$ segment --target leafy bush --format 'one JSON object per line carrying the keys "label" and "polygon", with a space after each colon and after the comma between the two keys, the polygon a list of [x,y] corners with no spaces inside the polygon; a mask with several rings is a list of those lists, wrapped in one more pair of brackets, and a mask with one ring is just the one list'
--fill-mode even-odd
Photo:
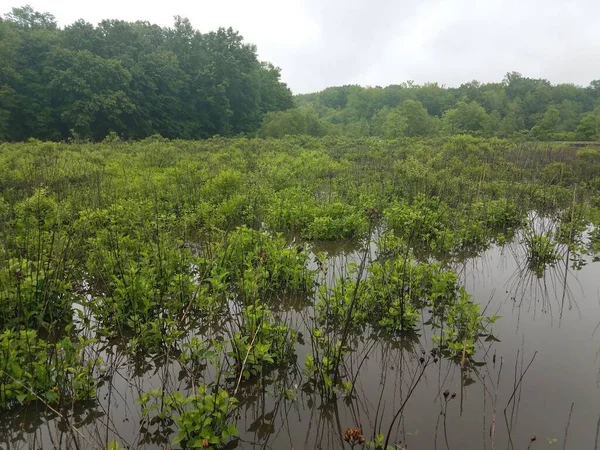
{"label": "leafy bush", "polygon": [[555,264],[560,256],[558,252],[556,243],[551,235],[541,234],[538,235],[527,233],[524,240],[527,253],[528,266],[538,274],[542,273],[546,266]]}
{"label": "leafy bush", "polygon": [[96,396],[96,381],[93,375],[95,367],[99,364],[99,360],[85,360],[84,351],[89,342],[82,338],[76,343],[66,337],[55,343],[49,343],[39,338],[35,330],[17,331],[6,330],[0,336],[0,408],[9,408],[15,405],[38,400],[53,405],[92,399]]}
{"label": "leafy bush", "polygon": [[237,366],[237,371],[242,373],[245,378],[262,374],[268,369],[276,366],[280,368],[285,367],[295,359],[294,345],[296,340],[297,333],[282,324],[276,324],[271,315],[270,311],[261,305],[250,305],[242,311],[240,330],[236,332],[231,341],[232,349],[230,353]]}
{"label": "leafy bush", "polygon": [[80,274],[75,253],[73,238],[62,222],[58,205],[45,189],[37,189],[34,194],[16,205],[14,220],[6,223],[12,231],[5,229],[5,259],[0,264],[0,325],[4,327],[53,328],[55,324],[66,325],[72,321],[72,302],[82,302],[83,296],[76,292]]}
{"label": "leafy bush", "polygon": [[158,419],[174,421],[178,429],[173,445],[180,443],[184,448],[201,448],[215,450],[221,448],[233,437],[238,436],[238,431],[235,425],[230,423],[231,413],[236,409],[237,399],[230,397],[225,389],[215,388],[209,393],[209,387],[203,383],[197,389],[197,393],[185,397],[179,392],[165,393],[157,388],[143,394],[138,401],[142,404],[143,416],[147,417],[154,413]]}
{"label": "leafy bush", "polygon": [[288,245],[282,236],[251,229],[243,226],[225,235],[220,239],[213,241],[210,252],[210,260],[206,259],[202,263],[211,267],[213,272],[219,267],[224,270],[224,278],[249,298],[256,298],[259,294],[271,291],[287,289],[292,290],[305,290],[312,286],[312,272],[306,268],[307,255],[303,247],[298,248]]}

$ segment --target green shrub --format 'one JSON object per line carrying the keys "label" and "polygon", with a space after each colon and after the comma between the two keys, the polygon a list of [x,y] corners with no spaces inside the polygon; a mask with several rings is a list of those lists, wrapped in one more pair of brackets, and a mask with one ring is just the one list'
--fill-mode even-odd
{"label": "green shrub", "polygon": [[96,381],[93,375],[94,368],[99,364],[99,360],[85,360],[84,351],[89,342],[82,339],[75,343],[66,337],[55,343],[49,343],[39,338],[36,332],[32,330],[18,332],[7,330],[0,334],[0,408],[9,408],[17,404],[40,400],[51,405],[66,404],[77,401],[93,399],[96,395]]}

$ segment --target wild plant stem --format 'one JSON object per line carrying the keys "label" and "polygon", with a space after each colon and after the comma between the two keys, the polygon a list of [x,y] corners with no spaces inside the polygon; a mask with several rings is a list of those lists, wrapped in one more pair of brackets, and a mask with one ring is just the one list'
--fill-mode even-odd
{"label": "wild plant stem", "polygon": [[384,446],[384,450],[386,450],[388,446],[394,424],[402,412],[408,401],[411,398],[412,394],[416,388],[430,363],[429,360],[423,363],[421,371],[416,380],[413,384],[401,406],[394,416],[389,426]]}
{"label": "wild plant stem", "polygon": [[237,381],[236,386],[233,393],[233,397],[235,397],[238,391],[243,375],[245,366],[247,362],[250,353],[252,349],[257,335],[262,325],[262,321],[258,326],[256,330],[248,347],[248,349],[243,361],[243,362],[240,368],[240,372]]}
{"label": "wild plant stem", "polygon": [[517,383],[516,384],[504,410],[504,416],[508,431],[509,442],[510,446],[514,449],[514,445],[512,439],[510,428],[509,423],[508,425],[507,410],[509,405],[513,400],[517,390],[521,383],[525,375],[529,369],[533,362],[537,354],[536,350],[531,360],[527,366],[525,370],[521,375]]}
{"label": "wild plant stem", "polygon": [[566,446],[568,434],[571,418],[574,406],[574,403],[572,403],[570,409],[567,422],[563,444],[563,445],[562,449],[565,450],[566,448]]}

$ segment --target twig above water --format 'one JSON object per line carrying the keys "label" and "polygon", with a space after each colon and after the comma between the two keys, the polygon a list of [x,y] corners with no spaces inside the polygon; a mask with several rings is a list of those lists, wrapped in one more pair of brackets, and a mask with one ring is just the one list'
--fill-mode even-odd
{"label": "twig above water", "polygon": [[520,376],[519,380],[515,385],[513,391],[505,408],[504,409],[504,413],[505,421],[508,431],[509,443],[512,449],[514,449],[514,445],[512,439],[510,428],[506,412],[510,404],[513,400],[518,389],[525,375],[529,369],[533,362],[537,354],[536,350],[531,360],[525,369]]}

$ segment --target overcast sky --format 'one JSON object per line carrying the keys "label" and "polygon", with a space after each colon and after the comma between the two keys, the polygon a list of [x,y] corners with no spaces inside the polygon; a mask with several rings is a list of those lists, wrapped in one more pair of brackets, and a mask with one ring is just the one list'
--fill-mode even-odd
{"label": "overcast sky", "polygon": [[230,26],[239,31],[247,41],[257,45],[260,58],[281,67],[283,79],[295,93],[313,92],[332,85],[355,84],[384,86],[410,80],[420,83],[435,81],[452,86],[476,79],[482,81],[500,81],[507,71],[517,71],[526,76],[549,79],[553,83],[570,82],[586,86],[592,79],[600,79],[600,0],[210,0],[146,0],[142,1],[118,0],[1,0],[2,13],[27,3],[37,10],[52,13],[61,27],[81,18],[96,25],[101,19],[145,20],[165,26],[172,25],[174,14],[188,17],[196,28],[203,32]]}

